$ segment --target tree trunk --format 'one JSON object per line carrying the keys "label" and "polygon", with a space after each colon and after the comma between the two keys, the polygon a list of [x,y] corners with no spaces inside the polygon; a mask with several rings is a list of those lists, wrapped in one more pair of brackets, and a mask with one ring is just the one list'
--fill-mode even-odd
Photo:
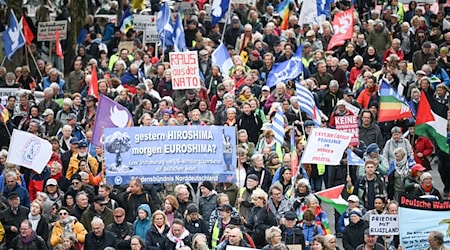
{"label": "tree trunk", "polygon": [[[5,66],[8,72],[14,72],[15,68],[21,66],[22,66],[22,56],[24,52],[25,47],[21,47],[23,48],[18,49],[14,55],[11,57],[12,61],[10,61],[6,58],[4,63],[3,66]],[[22,1],[8,1],[8,10],[6,14],[7,25],[8,24],[9,26],[10,14],[10,10],[12,9],[16,17],[18,22],[19,22],[22,15]],[[5,58],[8,55],[4,55]]]}
{"label": "tree trunk", "polygon": [[69,73],[73,65],[71,65],[76,55],[77,43],[77,39],[80,32],[83,27],[86,23],[86,19],[88,12],[88,7],[87,0],[76,0],[71,2],[70,11],[71,21],[70,26],[70,30],[68,34],[68,41],[65,62],[65,71]]}

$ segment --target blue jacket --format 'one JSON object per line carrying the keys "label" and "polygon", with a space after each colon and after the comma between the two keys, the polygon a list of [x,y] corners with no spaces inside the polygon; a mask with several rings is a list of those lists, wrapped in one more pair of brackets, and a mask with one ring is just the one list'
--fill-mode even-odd
{"label": "blue jacket", "polygon": [[317,225],[316,224],[315,222],[309,226],[304,222],[302,225],[303,233],[305,237],[305,243],[307,240],[310,244],[311,245],[305,248],[308,250],[310,250],[314,236],[319,235],[324,235],[324,233],[321,226]]}
{"label": "blue jacket", "polygon": [[[450,80],[449,76],[446,71],[438,66],[437,67],[436,72],[433,72],[434,75],[441,80],[441,82],[445,84],[446,86],[450,86]],[[436,82],[432,82],[432,88],[435,89],[438,83]]]}
{"label": "blue jacket", "polygon": [[[59,79],[58,77],[58,81],[57,84],[59,85],[59,89],[58,98],[62,98],[64,93],[63,88],[65,84],[65,81],[63,79]],[[48,76],[43,78],[43,89],[50,87],[51,83],[52,83],[49,78]]]}
{"label": "blue jacket", "polygon": [[141,210],[144,210],[147,214],[147,218],[141,220],[138,218],[134,221],[133,226],[134,234],[139,236],[141,239],[145,240],[145,237],[148,230],[150,229],[151,221],[152,214],[150,208],[148,204],[141,204],[137,209],[138,213],[140,209]]}
{"label": "blue jacket", "polygon": [[17,183],[16,183],[15,187],[11,190],[8,189],[6,185],[4,186],[3,195],[6,199],[11,192],[16,192],[19,194],[20,200],[20,205],[21,205],[28,208],[30,207],[30,198],[27,189],[21,186]]}

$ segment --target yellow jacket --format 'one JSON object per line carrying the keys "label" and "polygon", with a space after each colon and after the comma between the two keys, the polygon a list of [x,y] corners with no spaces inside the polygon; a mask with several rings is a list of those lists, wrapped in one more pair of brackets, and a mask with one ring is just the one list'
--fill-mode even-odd
{"label": "yellow jacket", "polygon": [[[75,154],[70,160],[68,168],[66,172],[66,177],[69,181],[73,175],[78,172],[79,168],[79,164],[80,160],[78,158],[78,154]],[[88,164],[93,175],[96,176],[98,173],[98,161],[93,157],[89,155],[88,156]]]}
{"label": "yellow jacket", "polygon": [[[51,246],[53,247],[63,242],[61,237],[64,233],[64,229],[60,222],[61,221],[57,221],[53,227],[51,236],[50,241]],[[72,223],[72,231],[76,238],[79,243],[84,243],[87,232],[83,225],[78,220],[74,219],[71,223]]]}

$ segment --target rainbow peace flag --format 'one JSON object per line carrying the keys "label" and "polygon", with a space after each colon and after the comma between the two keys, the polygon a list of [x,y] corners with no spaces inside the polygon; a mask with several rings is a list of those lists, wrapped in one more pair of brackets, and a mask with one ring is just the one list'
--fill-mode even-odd
{"label": "rainbow peace flag", "polygon": [[290,0],[283,0],[279,5],[278,3],[276,10],[277,12],[280,16],[282,20],[280,27],[283,30],[287,30],[288,28],[289,12],[289,8]]}
{"label": "rainbow peace flag", "polygon": [[408,118],[412,118],[413,116],[411,110],[409,106],[403,98],[399,96],[393,88],[383,80],[380,89],[380,108],[378,116],[378,122],[384,122],[391,121]]}
{"label": "rainbow peace flag", "polygon": [[1,103],[0,105],[0,119],[2,123],[4,123],[8,122],[9,118],[9,112]]}

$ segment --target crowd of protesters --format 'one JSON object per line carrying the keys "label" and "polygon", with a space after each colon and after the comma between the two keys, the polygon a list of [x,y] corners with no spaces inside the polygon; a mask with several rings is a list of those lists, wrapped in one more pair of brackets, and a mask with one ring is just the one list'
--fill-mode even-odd
{"label": "crowd of protesters", "polygon": [[[414,115],[423,94],[446,111],[450,106],[450,26],[443,4],[434,13],[430,4],[419,5],[413,0],[406,7],[396,0],[391,0],[376,8],[374,1],[355,1],[354,36],[343,45],[326,50],[333,34],[332,17],[320,24],[297,24],[302,5],[292,0],[287,30],[280,29],[281,17],[275,10],[276,1],[260,1],[254,6],[234,3],[226,22],[211,26],[206,9],[208,1],[197,1],[192,14],[184,16],[186,44],[189,50],[198,51],[199,67],[204,80],[200,89],[173,90],[170,65],[167,59],[171,46],[165,50],[142,42],[142,34],[131,29],[125,33],[103,18],[95,18],[95,14],[117,14],[117,1],[102,3],[90,0],[84,40],[78,47],[75,58],[64,58],[71,62],[66,75],[59,57],[48,62],[48,43],[33,43],[30,47],[37,64],[25,59],[12,73],[0,66],[0,87],[30,90],[17,96],[9,96],[5,105],[7,112],[0,125],[0,153],[2,208],[0,215],[0,237],[5,249],[108,249],[187,250],[226,249],[227,245],[272,250],[286,250],[288,245],[301,245],[303,249],[338,249],[335,238],[342,238],[343,249],[401,249],[398,236],[375,237],[367,231],[370,214],[397,214],[399,197],[404,193],[413,197],[432,196],[437,200],[448,199],[450,184],[450,155],[439,148],[432,139],[414,134],[415,118],[378,123],[380,81],[384,80],[407,101]],[[144,184],[137,178],[122,186],[109,186],[104,180],[105,173],[103,148],[90,144],[96,115],[98,98],[88,94],[93,66],[97,69],[99,94],[107,96],[125,107],[133,114],[135,126],[200,126],[219,125],[236,127],[238,143],[237,147],[236,182],[226,183]],[[300,108],[294,82],[276,83],[270,89],[266,81],[275,64],[291,59],[300,44],[302,48],[303,77],[301,83],[313,93],[316,104],[322,111],[322,127],[335,128],[334,116],[359,115],[359,146],[349,147],[366,162],[363,166],[347,166],[347,155],[343,155],[339,165],[301,164],[297,175],[293,176],[292,162],[301,159],[315,122]],[[51,142],[53,153],[41,174],[7,162],[9,138],[13,129],[27,131]],[[345,183],[342,195],[349,203],[345,213],[327,214],[313,193]],[[37,8],[35,20],[28,21],[35,33],[36,22],[51,21],[55,12],[57,20],[70,20],[70,0],[64,0],[58,8],[48,0],[43,0]],[[219,65],[212,65],[211,54],[221,42],[223,29],[223,41],[233,61],[233,67],[227,72],[221,72]],[[276,141],[270,123],[281,104],[284,115],[286,136],[283,145]],[[442,232],[431,231],[429,239],[430,249],[445,249]],[[331,4],[331,16],[351,7],[351,1],[341,0]],[[133,41],[133,48],[119,48],[120,41]],[[440,177],[445,187],[440,191],[432,182]],[[161,7],[160,2],[151,0],[151,7],[154,13]],[[347,103],[361,110],[358,115],[348,108]],[[440,176],[432,175],[430,170],[437,165]],[[291,129],[295,134],[295,146],[290,143]],[[44,98],[37,98],[34,93],[42,90]],[[334,228],[330,228],[330,218],[335,219]],[[296,150],[297,159],[292,159],[292,150]],[[133,4],[125,2],[124,10]]]}

